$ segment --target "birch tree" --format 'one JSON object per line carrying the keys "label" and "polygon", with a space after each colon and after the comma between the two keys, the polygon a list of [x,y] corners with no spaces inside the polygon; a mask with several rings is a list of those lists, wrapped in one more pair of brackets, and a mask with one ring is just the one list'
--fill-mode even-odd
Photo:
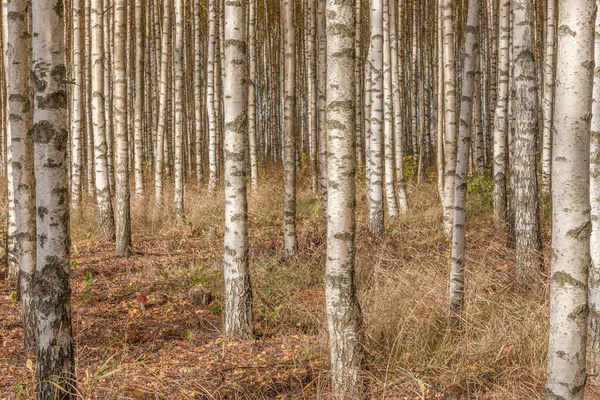
{"label": "birch tree", "polygon": [[208,22],[208,37],[207,64],[207,87],[206,91],[207,95],[208,133],[209,144],[208,148],[209,168],[209,177],[208,188],[209,192],[213,192],[216,187],[218,177],[217,172],[217,116],[216,112],[217,102],[215,98],[216,76],[217,72],[216,63],[216,49],[217,23],[216,0],[208,0],[209,11]]}
{"label": "birch tree", "polygon": [[[464,305],[464,278],[466,221],[466,195],[469,161],[469,154],[471,139],[471,125],[473,113],[473,98],[475,86],[475,82],[479,60],[479,22],[480,0],[469,0],[467,23],[465,30],[465,37],[464,58],[462,68],[462,89],[456,172],[455,185],[454,207],[450,278],[450,299],[449,314],[454,323],[458,322]],[[480,104],[475,104],[476,108]]]}
{"label": "birch tree", "polygon": [[184,79],[183,75],[184,71],[184,9],[183,0],[175,0],[174,4],[175,22],[175,42],[173,58],[174,64],[174,112],[175,116],[174,121],[174,139],[175,143],[174,166],[174,216],[180,224],[183,220],[184,196],[184,113],[183,105],[184,87]]}
{"label": "birch tree", "polygon": [[83,163],[84,125],[84,107],[85,103],[84,78],[84,13],[83,0],[73,0],[72,10],[73,20],[73,71],[74,85],[72,89],[72,124],[71,128],[72,136],[71,165],[72,163],[71,184],[71,206],[73,210],[77,210],[81,202],[81,198]]}
{"label": "birch tree", "polygon": [[226,72],[223,88],[224,101],[225,199],[224,274],[225,284],[225,330],[227,335],[249,338],[253,335],[252,312],[252,294],[251,290],[248,257],[248,226],[246,189],[246,179],[247,173],[245,153],[246,138],[248,133],[246,96],[247,54],[246,26],[246,3],[228,1],[225,5],[225,64]]}
{"label": "birch tree", "polygon": [[383,235],[384,227],[383,188],[383,116],[383,0],[373,0],[370,9],[371,37],[370,42],[370,93],[371,99],[370,122],[370,139],[368,157],[369,168],[370,172],[369,181],[370,188],[369,193],[369,213],[371,233],[377,236]]}
{"label": "birch tree", "polygon": [[442,23],[443,45],[442,51],[443,55],[444,99],[444,132],[445,136],[444,145],[444,185],[443,218],[444,230],[446,235],[450,236],[452,232],[453,222],[453,213],[455,189],[456,159],[456,84],[455,66],[454,45],[454,28],[453,24],[454,16],[454,9],[453,0],[440,0],[440,4],[442,16]]}
{"label": "birch tree", "polygon": [[554,95],[554,40],[555,0],[547,0],[546,5],[546,24],[545,47],[544,82],[543,105],[543,124],[542,157],[542,182],[544,191],[548,193],[550,186],[551,163],[552,143],[552,129],[553,117]]}
{"label": "birch tree", "polygon": [[494,181],[493,190],[493,205],[495,221],[497,226],[506,225],[507,219],[506,172],[508,123],[509,79],[509,58],[510,24],[510,0],[501,0],[501,4],[499,14],[499,51],[498,74],[498,98],[494,116],[493,151],[493,177]]}
{"label": "birch tree", "polygon": [[257,72],[256,27],[256,0],[250,0],[248,4],[249,11],[248,22],[248,36],[249,58],[248,101],[248,140],[250,168],[250,176],[252,187],[255,191],[258,187],[258,162],[257,155],[256,129],[257,125],[256,120],[256,98]]}
{"label": "birch tree", "polygon": [[144,82],[145,64],[145,17],[145,10],[147,6],[143,0],[135,0],[135,96],[134,119],[134,150],[135,158],[134,162],[135,180],[135,193],[138,200],[145,194],[145,190],[143,172],[143,155],[144,116],[145,86]]}
{"label": "birch tree", "polygon": [[533,57],[534,52],[533,39],[533,5],[532,0],[513,0],[514,25],[513,36],[514,81],[513,94],[515,124],[513,173],[511,177],[514,182],[513,200],[510,206],[514,206],[515,216],[515,230],[517,269],[517,279],[522,284],[530,284],[539,276],[541,269],[541,245],[539,233],[539,212],[538,207],[535,142],[538,125],[538,86],[535,61]]}
{"label": "birch tree", "polygon": [[96,202],[98,210],[100,233],[103,240],[113,241],[115,237],[115,227],[108,173],[108,159],[105,111],[104,72],[104,60],[105,56],[104,41],[104,0],[92,0],[91,22],[92,28],[91,59],[92,68],[91,79],[93,132],[94,138],[94,170]]}
{"label": "birch tree", "polygon": [[32,89],[30,76],[31,56],[31,4],[25,0],[9,0],[7,10],[8,14],[6,60],[8,78],[6,82],[9,104],[10,132],[8,132],[11,143],[14,204],[16,223],[16,232],[18,264],[19,268],[18,283],[21,300],[25,350],[30,353],[35,347],[35,319],[33,305],[33,279],[36,263],[35,185],[33,152],[34,148],[31,132],[33,125]]}
{"label": "birch tree", "polygon": [[296,256],[297,250],[296,223],[296,169],[295,156],[296,152],[295,117],[295,109],[296,105],[295,92],[296,69],[295,12],[295,4],[293,0],[284,0],[282,7],[284,44],[284,117],[284,188],[284,244],[285,258],[290,259]]}
{"label": "birch tree", "polygon": [[126,69],[126,53],[127,15],[126,0],[115,0],[115,42],[114,65],[114,93],[115,97],[114,104],[114,115],[115,139],[116,149],[115,153],[116,159],[116,252],[120,255],[127,255],[131,247],[130,197],[129,178],[129,152],[127,110]]}
{"label": "birch tree", "polygon": [[66,78],[63,10],[53,1],[32,1],[32,60],[34,88],[34,111],[33,130],[36,189],[37,258],[33,290],[36,321],[36,391],[38,400],[75,399],[74,349],[72,336],[69,279],[70,261],[69,211],[66,148],[68,142]]}
{"label": "birch tree", "polygon": [[[599,382],[600,364],[600,13],[596,13],[595,25],[594,52],[595,63],[593,79],[593,93],[590,144],[590,194],[591,226],[590,247],[591,263],[589,273],[589,329],[588,333],[589,371],[592,379]],[[600,6],[600,1],[596,0],[596,5]]]}
{"label": "birch tree", "polygon": [[[552,195],[553,206],[552,221],[552,249],[550,287],[550,328],[546,385],[546,399],[583,399],[586,377],[586,341],[588,305],[587,301],[588,273],[590,262],[590,194],[589,190],[590,118],[592,110],[592,93],[594,54],[594,24],[596,5],[593,0],[580,0],[574,1],[560,0],[556,85],[555,130],[553,140]],[[515,81],[518,76],[515,70]]]}
{"label": "birch tree", "polygon": [[354,72],[354,36],[350,34],[354,26],[354,2],[341,2],[334,0],[327,0],[327,7],[327,57],[328,61],[327,80],[327,135],[329,154],[328,165],[327,254],[325,285],[332,377],[332,399],[349,399],[360,398],[362,390],[359,373],[361,360],[358,339],[361,321],[361,313],[354,283],[355,233],[355,128],[354,103],[355,99]]}

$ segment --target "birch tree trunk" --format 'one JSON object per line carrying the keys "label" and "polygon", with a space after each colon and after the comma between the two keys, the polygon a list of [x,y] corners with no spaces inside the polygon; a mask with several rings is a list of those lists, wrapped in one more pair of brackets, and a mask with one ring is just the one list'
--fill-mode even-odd
{"label": "birch tree trunk", "polygon": [[73,210],[78,210],[81,202],[81,197],[83,165],[83,151],[84,129],[85,116],[84,111],[85,100],[84,81],[84,48],[84,4],[83,0],[73,0],[73,64],[74,86],[72,90],[72,141],[71,162],[72,166],[71,181],[71,206]]}
{"label": "birch tree trunk", "polygon": [[225,155],[225,206],[224,267],[225,289],[225,330],[227,335],[249,338],[253,335],[252,312],[252,294],[251,290],[248,257],[248,230],[246,185],[247,171],[245,159],[245,148],[248,131],[247,123],[246,84],[247,64],[246,17],[246,3],[228,1],[225,5],[225,39],[224,43],[226,72],[224,83],[224,121],[225,133],[224,137]]}
{"label": "birch tree trunk", "polygon": [[105,56],[104,41],[104,0],[92,0],[91,22],[92,30],[91,57],[92,69],[91,78],[93,133],[94,137],[94,169],[96,200],[98,210],[100,234],[105,241],[113,241],[115,237],[115,228],[108,174],[108,157],[106,133],[104,78],[104,60]]}
{"label": "birch tree trunk", "polygon": [[[586,155],[590,154],[590,120],[592,109],[592,93],[594,54],[594,22],[596,5],[594,0],[559,0],[559,26],[557,60],[555,126],[553,141],[553,155],[555,162],[552,169],[552,199],[553,205],[552,228],[552,248],[550,290],[550,328],[545,399],[583,399],[586,377],[586,340],[588,308],[588,270],[590,263],[590,212],[589,159]],[[520,78],[515,69],[515,81]]]}
{"label": "birch tree trunk", "polygon": [[289,260],[296,256],[297,250],[296,223],[296,165],[295,161],[296,145],[296,131],[295,110],[296,106],[295,93],[296,67],[295,14],[295,4],[293,0],[285,0],[282,5],[284,37],[284,51],[285,55],[284,66],[284,139],[284,182],[285,188],[284,211],[284,244],[285,258]]}
{"label": "birch tree trunk", "polygon": [[167,128],[168,98],[169,94],[168,87],[168,78],[170,65],[169,62],[169,55],[170,51],[169,40],[171,33],[171,26],[170,7],[165,7],[164,11],[161,40],[160,75],[160,86],[159,101],[158,120],[156,138],[155,163],[155,204],[161,204],[163,200],[163,179],[165,159],[165,132]]}
{"label": "birch tree trunk", "polygon": [[[129,176],[129,152],[127,106],[127,85],[125,73],[126,67],[127,6],[125,0],[115,0],[115,41],[114,68],[114,93],[115,99],[114,103],[116,159],[116,253],[124,257],[129,253],[131,246],[130,199]],[[136,87],[142,86],[140,81],[135,81],[140,83]]]}
{"label": "birch tree trunk", "polygon": [[68,140],[66,80],[63,10],[53,1],[32,1],[32,60],[34,88],[34,123],[32,132],[34,144],[36,191],[37,258],[33,289],[36,320],[36,388],[38,400],[68,400],[76,398],[75,387],[74,352],[72,337],[69,276],[70,260],[69,208],[66,151]]}
{"label": "birch tree trunk", "polygon": [[174,161],[174,181],[175,185],[174,196],[174,215],[179,224],[183,222],[184,202],[184,111],[183,107],[184,93],[184,79],[183,75],[184,71],[184,9],[183,0],[175,0],[174,8],[175,16],[175,38],[174,55],[173,59],[174,63],[174,131],[175,148]]}
{"label": "birch tree trunk", "polygon": [[[405,214],[408,210],[408,206],[406,188],[404,177],[404,172],[402,142],[402,133],[405,122],[405,116],[402,106],[402,99],[400,91],[398,53],[398,38],[396,26],[396,0],[391,0],[390,13],[390,39],[391,61],[392,97],[393,102],[394,140],[395,170],[396,176],[395,175],[396,194],[400,213]],[[361,107],[357,106],[357,110]],[[357,86],[357,89],[361,86]]]}
{"label": "birch tree trunk", "polygon": [[327,0],[318,0],[317,7],[317,18],[318,56],[318,105],[319,157],[322,213],[325,226],[327,223],[327,198],[328,200],[327,190],[328,186],[327,181],[327,157],[328,153],[327,148],[326,125],[326,112],[325,107],[327,90],[326,85],[327,63],[327,53],[326,14],[326,8]]}
{"label": "birch tree trunk", "polygon": [[143,149],[144,123],[144,103],[146,94],[145,89],[144,75],[145,69],[145,42],[144,38],[145,30],[145,8],[148,6],[141,0],[135,0],[135,83],[134,132],[134,150],[135,158],[134,162],[135,176],[135,191],[137,200],[142,199],[145,194],[144,178],[143,173],[143,162],[144,158]]}
{"label": "birch tree trunk", "polygon": [[513,92],[515,120],[515,133],[514,172],[512,176],[515,190],[513,194],[515,211],[515,228],[517,271],[517,281],[527,286],[540,277],[541,267],[538,199],[536,167],[535,139],[538,126],[538,85],[535,66],[533,42],[533,17],[532,0],[513,0],[514,27],[513,40],[514,74],[514,85]]}
{"label": "birch tree trunk", "polygon": [[[11,114],[10,105],[7,95],[3,105],[6,118],[3,123],[3,130],[6,134],[2,136],[1,140],[4,144],[4,148],[6,152],[7,204],[6,247],[6,260],[9,280],[14,281],[18,279],[19,271],[19,262],[17,236],[17,225],[15,209],[15,198],[13,177],[12,152],[11,138],[8,133],[12,131],[11,127],[12,121],[8,118]],[[3,13],[2,16],[2,39],[3,49],[8,49],[8,0],[4,0],[2,4]],[[8,59],[8,54],[3,54],[3,67],[5,83],[5,90],[8,84],[8,78],[7,74],[9,70]]]}
{"label": "birch tree trunk", "polygon": [[555,5],[555,0],[546,0],[546,32],[545,43],[546,49],[544,69],[543,117],[544,118],[543,125],[542,158],[542,183],[544,192],[549,192],[550,185],[552,146],[552,129],[554,101],[554,33]]}
{"label": "birch tree trunk", "polygon": [[200,188],[203,177],[202,173],[203,169],[202,163],[203,159],[202,152],[202,142],[204,134],[203,127],[203,121],[204,117],[203,108],[204,104],[203,97],[203,86],[206,76],[203,69],[202,54],[205,45],[202,36],[200,12],[201,6],[200,0],[194,0],[193,6],[194,38],[194,65],[193,69],[194,73],[195,122],[194,129],[196,156],[196,182]]}
{"label": "birch tree trunk", "polygon": [[[465,37],[464,58],[462,68],[462,95],[456,170],[452,243],[451,255],[449,316],[453,323],[458,323],[464,307],[464,278],[466,219],[466,195],[471,137],[471,125],[473,113],[473,98],[475,86],[475,76],[477,72],[479,60],[479,24],[480,0],[469,0],[467,23],[465,30]],[[475,104],[476,108],[481,105]]]}
{"label": "birch tree trunk", "polygon": [[453,26],[454,14],[453,0],[440,0],[440,4],[442,15],[443,50],[442,48],[444,68],[444,126],[445,135],[444,146],[444,172],[445,170],[444,182],[443,221],[444,227],[444,231],[447,236],[452,235],[454,198],[455,192],[456,157],[456,82],[455,67],[454,44],[454,30]]}
{"label": "birch tree trunk", "polygon": [[33,126],[33,104],[31,81],[31,6],[27,0],[9,0],[8,5],[8,31],[5,63],[8,67],[6,73],[7,79],[6,83],[9,105],[10,132],[8,137],[11,142],[12,157],[13,191],[15,199],[14,206],[16,221],[16,232],[19,287],[19,293],[21,298],[24,344],[26,352],[31,353],[35,347],[35,318],[33,304],[33,279],[36,263],[35,179],[34,174],[33,139],[30,133]]}
{"label": "birch tree trunk", "polygon": [[[589,274],[589,328],[588,335],[589,367],[590,378],[600,382],[600,261],[600,13],[596,13],[595,26],[595,65],[593,81],[593,92],[590,147],[590,190],[591,224],[590,246],[591,262]],[[600,7],[600,0],[596,0],[596,5]]]}
{"label": "birch tree trunk", "polygon": [[394,158],[393,103],[391,69],[391,60],[390,25],[389,0],[383,0],[383,94],[384,118],[383,122],[384,136],[384,149],[385,165],[384,169],[385,177],[385,188],[388,216],[392,223],[396,223],[398,218],[398,208],[396,200],[394,172],[395,162]]}
{"label": "birch tree trunk", "polygon": [[508,115],[509,89],[509,62],[510,28],[510,0],[502,0],[499,15],[499,51],[498,74],[498,100],[495,109],[494,121],[493,172],[494,183],[493,190],[493,205],[495,222],[497,226],[506,226],[507,222],[507,204],[506,181],[507,141],[509,117]]}
{"label": "birch tree trunk", "polygon": [[382,236],[384,231],[383,185],[383,105],[383,0],[373,0],[371,4],[370,13],[371,30],[370,51],[371,84],[370,137],[368,160],[370,172],[369,182],[370,186],[369,206],[370,226],[371,233],[376,236]]}
{"label": "birch tree trunk", "polygon": [[207,73],[207,101],[209,132],[209,176],[208,189],[211,194],[215,190],[217,182],[217,118],[216,109],[218,105],[215,94],[217,69],[216,66],[217,61],[216,54],[217,19],[216,0],[209,0],[208,32]]}
{"label": "birch tree trunk", "polygon": [[258,84],[257,75],[256,27],[256,0],[249,0],[248,6],[249,10],[248,26],[249,64],[248,99],[248,137],[250,169],[250,174],[252,189],[255,190],[258,188],[258,167],[256,134],[256,89]]}
{"label": "birch tree trunk", "polygon": [[350,34],[354,27],[354,2],[340,2],[336,0],[327,0],[327,50],[328,59],[327,82],[327,136],[329,153],[328,166],[328,189],[329,201],[327,211],[327,257],[325,282],[332,378],[332,399],[361,399],[362,391],[359,373],[361,360],[359,342],[359,333],[361,322],[361,313],[354,283],[355,231],[355,145],[354,141],[355,129],[354,103],[355,99],[354,72],[354,36]]}

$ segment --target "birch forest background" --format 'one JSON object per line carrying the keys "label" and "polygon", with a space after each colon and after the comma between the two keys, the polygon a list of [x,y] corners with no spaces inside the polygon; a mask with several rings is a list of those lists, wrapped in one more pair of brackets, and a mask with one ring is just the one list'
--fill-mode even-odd
{"label": "birch forest background", "polygon": [[600,0],[2,0],[0,66],[0,214],[2,218],[0,280],[0,399],[74,400],[79,399],[536,399],[559,400],[600,399],[600,66]]}

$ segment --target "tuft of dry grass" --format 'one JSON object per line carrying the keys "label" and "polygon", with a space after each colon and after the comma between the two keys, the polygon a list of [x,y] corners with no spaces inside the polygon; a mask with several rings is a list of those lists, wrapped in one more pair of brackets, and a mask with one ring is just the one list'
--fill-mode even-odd
{"label": "tuft of dry grass", "polygon": [[[78,358],[79,390],[83,399],[272,399],[328,399],[329,374],[323,281],[326,247],[319,196],[311,192],[308,176],[298,181],[298,257],[290,263],[283,262],[283,190],[281,170],[275,168],[267,173],[256,192],[249,191],[250,256],[257,340],[249,342],[224,340],[221,327],[223,226],[223,189],[211,194],[190,184],[185,189],[185,223],[178,225],[171,214],[172,188],[166,188],[164,205],[155,206],[152,194],[133,203],[134,254],[126,259],[112,255],[113,246],[98,240],[94,202],[87,198],[79,212],[72,215],[73,256],[74,264],[72,279],[74,320]],[[467,228],[467,303],[461,328],[451,328],[446,323],[450,244],[442,232],[441,208],[434,180],[418,186],[409,182],[409,212],[388,228],[383,238],[373,238],[368,232],[368,213],[363,180],[357,182],[357,224],[356,279],[364,320],[363,337],[366,389],[372,399],[542,399],[547,341],[548,289],[544,281],[532,292],[524,293],[514,285],[514,251],[506,247],[506,236],[492,225],[488,192],[476,187],[470,192]],[[0,285],[0,306],[7,345],[0,347],[0,382],[0,397],[15,398],[19,381],[25,386],[25,397],[32,394],[32,377],[25,367],[25,355],[19,351],[19,306],[10,301],[11,286],[7,283]],[[188,289],[199,283],[212,290],[216,298],[210,307],[198,308],[187,299]],[[167,304],[151,306],[145,314],[137,313],[132,296],[137,290],[148,294],[151,303],[164,296]]]}

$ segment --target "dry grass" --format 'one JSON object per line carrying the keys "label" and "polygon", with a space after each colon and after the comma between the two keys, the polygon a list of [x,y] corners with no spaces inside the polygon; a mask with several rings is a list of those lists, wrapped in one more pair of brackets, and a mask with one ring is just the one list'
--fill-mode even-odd
{"label": "dry grass", "polygon": [[[127,260],[112,256],[112,246],[98,241],[93,203],[87,200],[80,214],[73,216],[73,302],[80,397],[87,399],[209,399],[328,398],[327,343],[323,291],[325,233],[321,225],[320,200],[310,192],[310,179],[300,179],[298,195],[298,223],[299,257],[288,265],[283,262],[281,170],[268,171],[257,193],[249,193],[250,252],[257,340],[249,343],[224,340],[221,331],[223,192],[210,196],[190,185],[186,194],[186,225],[176,225],[168,205],[154,208],[150,196],[132,206],[135,254]],[[489,194],[475,187],[470,197],[467,239],[467,304],[461,329],[451,329],[446,323],[449,241],[441,231],[441,212],[435,182],[409,186],[410,211],[379,240],[369,236],[363,181],[358,183],[357,282],[364,319],[365,380],[370,398],[542,399],[543,395],[548,317],[547,287],[543,281],[533,293],[523,293],[514,284],[514,253],[505,246],[506,237],[492,225]],[[6,283],[0,286],[1,295],[0,356],[0,398],[16,398],[21,387],[24,399],[32,395],[32,377],[19,346],[18,306],[10,300],[11,287]],[[200,309],[190,304],[186,294],[190,286],[200,283],[211,289],[217,298],[209,308]],[[162,296],[169,301],[138,314],[132,296],[135,291],[145,291],[154,302]]]}

